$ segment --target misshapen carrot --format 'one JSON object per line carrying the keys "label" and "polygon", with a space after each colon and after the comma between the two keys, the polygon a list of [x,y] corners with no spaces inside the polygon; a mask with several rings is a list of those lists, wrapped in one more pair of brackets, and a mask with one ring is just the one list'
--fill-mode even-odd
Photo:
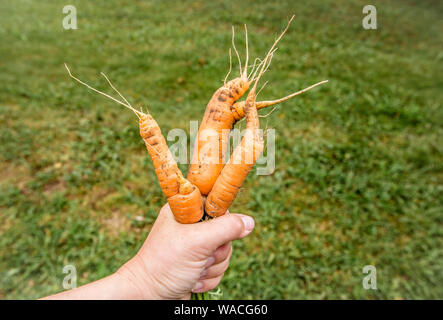
{"label": "misshapen carrot", "polygon": [[205,212],[210,216],[215,217],[223,215],[228,209],[236,197],[244,181],[260,155],[263,151],[264,147],[263,137],[260,131],[260,126],[257,108],[256,107],[256,90],[258,82],[270,63],[274,48],[288,28],[290,23],[294,17],[292,17],[284,31],[276,40],[263,61],[259,74],[256,79],[254,84],[247,97],[245,102],[246,132],[239,145],[235,148],[233,153],[226,165],[223,168],[207,198],[205,204]]}
{"label": "misshapen carrot", "polygon": [[212,189],[207,198],[205,205],[205,210],[208,215],[215,217],[222,215],[226,212],[236,197],[245,179],[263,150],[264,146],[263,139],[259,130],[259,120],[257,110],[255,106],[255,87],[250,91],[246,100],[245,108],[246,118],[246,132],[241,142],[235,149],[227,164],[223,168]]}
{"label": "misshapen carrot", "polygon": [[215,181],[223,167],[223,151],[224,141],[228,141],[228,135],[235,121],[234,116],[230,109],[234,102],[242,96],[249,86],[247,79],[241,78],[237,78],[227,83],[227,85],[217,90],[209,102],[202,121],[195,144],[194,151],[187,177],[190,181],[198,187],[203,195],[207,195],[212,188]]}
{"label": "misshapen carrot", "polygon": [[179,193],[173,196],[168,198],[168,202],[176,220],[181,223],[194,223],[200,221],[203,215],[203,203],[201,194],[198,188],[193,185],[187,180],[182,177],[180,178],[182,179],[179,190]]}
{"label": "misshapen carrot", "polygon": [[140,118],[139,122],[140,134],[144,141],[147,149],[151,157],[160,186],[167,199],[176,220],[181,223],[193,223],[197,222],[202,218],[203,214],[202,200],[200,192],[197,187],[184,178],[176,163],[169,149],[157,123],[150,114],[139,113]]}
{"label": "misshapen carrot", "polygon": [[125,101],[123,102],[88,85],[72,75],[66,64],[65,65],[66,69],[71,77],[92,90],[105,96],[130,109],[136,114],[139,119],[139,124],[140,134],[152,159],[155,171],[162,191],[166,197],[176,220],[180,223],[194,223],[199,221],[203,216],[203,204],[201,194],[197,187],[184,178],[175,161],[168,147],[158,124],[150,114],[146,114],[133,108],[129,103],[112,84],[106,76],[102,73],[110,85],[119,95]]}
{"label": "misshapen carrot", "polygon": [[[247,30],[245,24],[246,44],[246,61],[243,71],[239,57],[240,72],[241,76],[230,81],[216,91],[207,105],[194,147],[194,151],[189,169],[187,178],[200,189],[202,195],[207,195],[212,189],[215,182],[224,166],[223,159],[223,154],[226,150],[229,140],[229,134],[237,120],[235,112],[233,112],[232,107],[237,100],[248,90],[251,83],[254,79],[256,72],[251,71],[250,75],[247,74],[248,60],[249,59]],[[260,63],[256,70],[261,66],[264,71],[269,65],[270,61],[269,59],[268,64],[263,61]],[[289,20],[288,25],[279,38],[280,39],[288,29],[290,23],[294,17]],[[271,59],[274,51],[274,45],[268,57]],[[233,32],[233,45],[238,57],[238,53],[235,48]]]}
{"label": "misshapen carrot", "polygon": [[[226,83],[215,92],[207,105],[198,133],[194,146],[194,150],[187,176],[188,180],[198,187],[200,191],[203,195],[207,195],[212,188],[223,167],[223,154],[224,148],[227,144],[229,132],[232,128],[235,121],[234,116],[230,108],[249,88],[251,82],[248,78],[247,72],[248,56],[248,49],[247,30],[245,25],[246,35],[246,61],[244,69],[242,71],[240,58],[239,57],[240,76]],[[235,48],[233,31],[232,42],[238,57],[238,53]]]}
{"label": "misshapen carrot", "polygon": [[168,198],[175,195],[179,192],[180,185],[178,175],[179,169],[169,149],[157,123],[150,114],[140,114],[139,125],[140,134],[152,159],[155,170],[159,183],[164,195]]}

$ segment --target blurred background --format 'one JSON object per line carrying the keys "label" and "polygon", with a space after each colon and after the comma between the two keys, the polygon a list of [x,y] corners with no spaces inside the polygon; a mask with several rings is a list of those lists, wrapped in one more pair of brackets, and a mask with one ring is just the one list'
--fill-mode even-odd
{"label": "blurred background", "polygon": [[[67,62],[75,75],[102,91],[112,93],[100,74],[103,70],[133,105],[148,107],[166,134],[173,127],[189,131],[189,120],[201,120],[206,104],[228,72],[232,25],[236,27],[236,46],[244,58],[244,23],[248,26],[251,58],[262,57],[292,15],[296,16],[263,80],[270,81],[259,97],[272,100],[327,78],[330,82],[281,105],[270,116],[261,119],[261,126],[276,129],[276,169],[271,176],[257,176],[253,170],[230,211],[254,215],[257,227],[247,239],[235,242],[232,262],[221,284],[226,299],[407,299],[443,298],[442,247],[442,87],[443,83],[442,22],[443,6],[441,1],[370,1],[377,9],[377,30],[365,30],[362,26],[364,1],[333,0],[303,1],[51,1],[0,1],[0,299],[33,299],[63,290],[64,266],[70,264],[76,267],[79,286],[113,273],[139,250],[164,202],[151,162],[138,133],[136,117],[128,110],[72,81],[62,63]],[[365,290],[362,285],[364,265],[377,267],[377,290]],[[63,29],[63,6],[71,4],[77,9],[77,30]],[[234,59],[232,78],[239,70]]]}

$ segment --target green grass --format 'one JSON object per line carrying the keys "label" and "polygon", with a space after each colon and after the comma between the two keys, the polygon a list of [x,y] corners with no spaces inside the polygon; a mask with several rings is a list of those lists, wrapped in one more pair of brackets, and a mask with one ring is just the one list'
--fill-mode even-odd
{"label": "green grass", "polygon": [[[243,54],[242,24],[248,24],[251,56],[262,56],[293,12],[297,17],[280,45],[266,78],[270,82],[260,95],[264,98],[275,98],[327,78],[330,83],[287,102],[260,123],[276,130],[276,170],[270,177],[251,174],[231,211],[254,215],[257,228],[247,239],[235,242],[233,259],[221,285],[227,299],[346,299],[443,298],[442,183],[443,84],[442,21],[443,7],[439,1],[372,1],[378,10],[378,30],[365,31],[361,26],[363,1],[212,1],[71,1],[77,8],[79,30],[66,31],[62,27],[64,1],[2,1],[0,5],[0,255],[0,299],[35,298],[62,290],[63,265],[76,265],[81,285],[109,274],[134,255],[146,237],[164,200],[138,132],[134,114],[69,79],[62,63],[67,61],[76,75],[102,90],[109,90],[98,72],[104,71],[133,104],[147,106],[166,132],[174,127],[189,130],[189,120],[200,120],[207,102],[228,71],[231,24],[237,26],[237,44]],[[362,267],[371,264],[377,267],[378,290],[362,289]]]}

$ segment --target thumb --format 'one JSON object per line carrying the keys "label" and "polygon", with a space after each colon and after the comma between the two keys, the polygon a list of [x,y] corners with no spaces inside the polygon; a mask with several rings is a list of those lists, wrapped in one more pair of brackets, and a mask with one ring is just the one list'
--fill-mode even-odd
{"label": "thumb", "polygon": [[220,246],[230,241],[243,238],[245,237],[253,230],[255,223],[253,218],[249,216],[240,214],[232,214],[228,213],[220,217],[203,222],[197,224],[200,229],[198,233],[200,236],[199,238],[208,246],[214,250]]}

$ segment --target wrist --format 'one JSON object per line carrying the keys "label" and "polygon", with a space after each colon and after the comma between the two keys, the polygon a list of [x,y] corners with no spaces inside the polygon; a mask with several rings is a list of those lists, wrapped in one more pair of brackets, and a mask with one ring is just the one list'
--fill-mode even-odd
{"label": "wrist", "polygon": [[152,300],[161,299],[161,296],[157,293],[156,284],[150,273],[146,268],[140,256],[136,255],[119,269],[118,271],[113,274],[114,280],[121,283],[125,291],[125,299],[140,300]]}

